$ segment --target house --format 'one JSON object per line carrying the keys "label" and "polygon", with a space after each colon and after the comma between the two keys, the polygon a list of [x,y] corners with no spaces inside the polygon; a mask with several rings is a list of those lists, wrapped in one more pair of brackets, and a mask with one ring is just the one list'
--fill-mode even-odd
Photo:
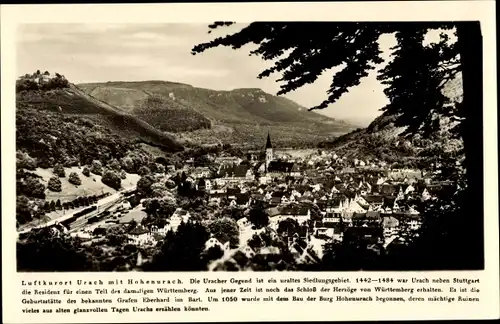
{"label": "house", "polygon": [[211,177],[211,170],[207,167],[198,167],[192,172],[191,176],[196,179],[203,179]]}
{"label": "house", "polygon": [[428,188],[424,188],[424,189],[421,194],[421,201],[426,201],[430,199],[431,197],[431,195],[427,189]]}
{"label": "house", "polygon": [[272,246],[267,246],[260,249],[259,254],[264,255],[278,255],[280,254],[280,250],[278,247]]}
{"label": "house", "polygon": [[381,207],[384,203],[384,196],[380,195],[367,195],[363,196],[364,200],[374,209],[376,209],[376,207]]}
{"label": "house", "polygon": [[362,246],[364,244],[382,244],[383,240],[383,230],[378,227],[369,226],[364,227],[347,227],[344,233],[343,242],[352,245]]}
{"label": "house", "polygon": [[388,215],[383,217],[383,221],[382,222],[384,237],[388,238],[389,237],[393,237],[391,236],[397,235],[399,227],[399,220],[393,216],[392,215]]}
{"label": "house", "polygon": [[177,209],[169,219],[169,223],[170,227],[174,232],[177,231],[178,227],[181,223],[186,223],[190,220],[190,216],[189,212],[184,210],[180,208],[177,208]]}
{"label": "house", "polygon": [[149,229],[141,225],[138,225],[128,233],[129,238],[135,243],[135,244],[140,245],[148,243],[152,241],[152,237]]}
{"label": "house", "polygon": [[320,237],[324,236],[330,239],[336,240],[338,241],[342,241],[344,229],[344,225],[342,223],[338,222],[322,222],[316,221],[314,227],[314,232],[316,236]]}
{"label": "house", "polygon": [[217,177],[215,180],[218,185],[232,184],[236,184],[244,182],[247,182],[255,180],[255,176],[252,169],[249,165],[244,164],[238,165],[232,164],[234,165],[221,165],[217,173]]}
{"label": "house", "polygon": [[291,218],[296,220],[300,224],[304,224],[311,219],[311,213],[309,208],[305,207],[300,207],[295,205],[290,205],[282,208],[277,215],[272,216],[270,215],[269,219],[270,227],[276,230],[280,222],[286,219]]}
{"label": "house", "polygon": [[243,253],[248,259],[250,259],[254,257],[256,253],[255,252],[250,246],[246,245],[244,246],[239,248],[238,251]]}
{"label": "house", "polygon": [[229,241],[223,244],[216,238],[214,237],[212,237],[208,239],[205,244],[205,250],[207,250],[213,247],[218,247],[224,252],[229,250]]}
{"label": "house", "polygon": [[272,177],[283,177],[288,175],[292,175],[292,170],[294,170],[293,172],[295,174],[299,173],[300,177],[300,173],[297,168],[294,169],[294,163],[292,162],[278,161],[274,160],[276,161],[270,161],[268,165],[267,164],[266,172],[267,176]]}
{"label": "house", "polygon": [[223,165],[238,165],[243,161],[240,158],[232,156],[220,156],[215,158],[215,163]]}
{"label": "house", "polygon": [[247,217],[244,217],[240,219],[237,221],[238,228],[239,226],[240,233],[245,232],[249,232],[247,231],[251,230],[252,225],[250,221],[249,221]]}

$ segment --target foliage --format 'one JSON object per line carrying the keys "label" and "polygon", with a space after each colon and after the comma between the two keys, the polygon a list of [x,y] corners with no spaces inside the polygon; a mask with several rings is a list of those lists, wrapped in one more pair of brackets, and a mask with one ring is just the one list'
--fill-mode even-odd
{"label": "foliage", "polygon": [[296,220],[292,218],[287,218],[279,222],[277,231],[279,235],[284,235],[289,237],[298,232],[298,230],[300,226]]}
{"label": "foliage", "polygon": [[229,242],[231,248],[236,248],[239,244],[239,229],[237,224],[235,220],[225,217],[226,218],[215,219],[209,226],[209,232],[218,240],[222,243]]}
{"label": "foliage", "polygon": [[143,201],[143,205],[148,216],[155,218],[159,218],[168,219],[173,214],[176,209],[176,205],[172,200],[168,199],[160,199],[155,198],[151,199],[147,199]]}
{"label": "foliage", "polygon": [[58,165],[54,166],[53,171],[54,174],[59,177],[65,177],[65,172],[64,167],[60,164],[56,164]]}
{"label": "foliage", "polygon": [[211,124],[208,119],[198,112],[187,106],[182,105],[177,102],[155,94],[146,98],[139,107],[136,107],[133,111],[134,114],[152,125],[163,131],[172,132],[190,131],[202,128],[210,128]]}
{"label": "foliage", "polygon": [[82,174],[86,176],[86,177],[90,177],[90,172],[89,168],[85,167],[84,167],[82,171]]}
{"label": "foliage", "polygon": [[16,111],[16,148],[26,151],[33,160],[33,164],[43,168],[51,168],[59,164],[67,167],[89,164],[94,160],[106,160],[112,157],[121,158],[132,146],[122,138],[113,134],[109,129],[99,126],[88,119],[72,116],[62,116],[55,113],[26,107]]}
{"label": "foliage", "polygon": [[207,263],[214,260],[220,259],[224,254],[224,253],[220,247],[221,246],[216,245],[211,247],[207,250],[205,252],[203,257],[206,261]]}
{"label": "foliage", "polygon": [[81,184],[81,180],[76,172],[71,172],[68,179],[69,183],[76,185],[80,185]]}
{"label": "foliage", "polygon": [[103,173],[102,178],[102,180],[101,178],[102,183],[107,185],[112,188],[118,191],[121,187],[121,179],[115,172],[108,170]]}
{"label": "foliage", "polygon": [[103,167],[101,161],[97,160],[93,160],[90,167],[90,172],[96,175],[102,175]]}
{"label": "foliage", "polygon": [[199,271],[206,270],[206,262],[202,258],[202,254],[204,250],[205,242],[209,239],[209,234],[203,226],[197,223],[182,223],[178,228],[176,233],[169,231],[166,236],[159,252],[153,256],[152,262],[144,265],[144,270],[155,271]]}
{"label": "foliage", "polygon": [[35,170],[37,166],[36,159],[33,158],[29,156],[29,154],[20,151],[16,151],[16,167],[19,169],[23,168],[29,170]]}
{"label": "foliage", "polygon": [[54,192],[61,192],[62,190],[62,184],[59,178],[54,176],[49,179],[47,187],[48,189]]}
{"label": "foliage", "polygon": [[142,197],[146,197],[150,196],[152,192],[151,187],[154,184],[155,180],[152,175],[147,174],[149,175],[142,176],[137,183],[136,187],[137,189],[137,194]]}
{"label": "foliage", "polygon": [[249,239],[248,244],[252,249],[257,250],[264,246],[264,243],[259,235],[255,234],[254,234],[250,240]]}
{"label": "foliage", "polygon": [[79,240],[64,235],[57,231],[53,231],[52,228],[45,228],[40,230],[34,230],[24,242],[17,242],[17,267],[18,271],[31,271],[40,272],[63,271],[88,271],[91,267],[91,263],[89,257],[81,247]]}
{"label": "foliage", "polygon": [[269,217],[265,210],[263,206],[253,206],[250,210],[249,217],[249,221],[258,229],[265,227],[269,224]]}
{"label": "foliage", "polygon": [[151,171],[147,166],[144,166],[140,167],[137,173],[138,174],[141,176],[143,176],[147,175],[151,173]]}
{"label": "foliage", "polygon": [[125,243],[128,239],[125,232],[124,228],[121,226],[112,226],[114,227],[109,227],[106,231],[106,239],[109,245],[112,246],[120,246]]}
{"label": "foliage", "polygon": [[17,190],[17,195],[25,195],[28,197],[44,199],[45,197],[45,186],[40,181],[37,175],[33,173],[27,172],[18,171],[17,176],[16,188]]}

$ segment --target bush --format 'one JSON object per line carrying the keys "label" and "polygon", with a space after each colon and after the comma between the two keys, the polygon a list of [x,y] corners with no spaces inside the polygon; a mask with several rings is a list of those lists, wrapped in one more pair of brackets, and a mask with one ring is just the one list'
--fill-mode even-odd
{"label": "bush", "polygon": [[165,167],[162,165],[158,163],[151,163],[151,171],[155,173],[165,173]]}
{"label": "bush", "polygon": [[53,172],[56,176],[64,178],[65,176],[65,170],[63,166],[61,164],[57,164],[53,169]]}
{"label": "bush", "polygon": [[233,248],[237,247],[239,244],[239,229],[237,225],[236,221],[228,218],[222,218],[214,221],[209,225],[209,229],[210,233],[222,243],[229,241],[230,243],[230,247]]}
{"label": "bush", "polygon": [[107,170],[103,175],[101,180],[102,182],[103,183],[116,190],[119,190],[121,186],[121,179],[115,172]]}
{"label": "bush", "polygon": [[123,169],[120,173],[120,178],[124,180],[127,178],[127,174]]}
{"label": "bush", "polygon": [[121,166],[119,162],[115,159],[113,159],[108,165],[110,169],[111,169],[115,171],[119,171],[121,170]]}
{"label": "bush", "polygon": [[143,196],[144,197],[148,196],[151,192],[151,187],[154,182],[153,176],[147,175],[146,176],[142,176],[137,183],[137,192],[139,196]]}
{"label": "bush", "polygon": [[138,175],[143,176],[147,175],[151,173],[151,171],[148,167],[144,166],[140,167],[138,171]]}
{"label": "bush", "polygon": [[52,191],[55,192],[61,192],[62,190],[62,184],[59,178],[54,176],[49,179],[47,188]]}
{"label": "bush", "polygon": [[96,160],[94,160],[91,165],[90,169],[90,173],[91,172],[96,175],[102,175],[103,170],[102,169],[102,163],[100,161]]}
{"label": "bush", "polygon": [[24,168],[30,170],[35,170],[37,166],[36,160],[30,157],[29,154],[21,152],[17,152],[16,155],[16,167],[19,168]]}
{"label": "bush", "polygon": [[45,186],[36,178],[32,176],[27,176],[25,180],[22,183],[19,189],[19,194],[23,194],[29,197],[31,197],[43,199],[45,198]]}
{"label": "bush", "polygon": [[77,173],[75,172],[71,172],[73,173],[70,173],[68,181],[72,184],[76,185],[80,185],[81,183],[81,181]]}
{"label": "bush", "polygon": [[86,176],[86,177],[90,177],[90,170],[86,167],[84,167],[82,171],[82,174]]}

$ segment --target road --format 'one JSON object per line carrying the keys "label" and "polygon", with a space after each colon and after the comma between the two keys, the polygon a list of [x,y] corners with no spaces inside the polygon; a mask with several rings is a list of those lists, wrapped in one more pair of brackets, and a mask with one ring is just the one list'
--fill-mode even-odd
{"label": "road", "polygon": [[[78,222],[80,225],[84,223],[87,224],[87,219],[101,212],[115,204],[122,201],[124,192],[129,192],[135,190],[135,186],[134,188],[128,188],[125,190],[119,191],[109,196],[100,199],[97,203],[93,205],[98,207],[96,211],[83,216],[74,223],[70,226],[73,228],[73,224]],[[74,215],[83,209],[78,209],[78,210],[70,212],[61,217],[57,218],[38,226],[23,230],[24,231],[18,231],[18,235],[24,234],[29,232],[33,229],[37,229],[51,226],[61,222],[74,216]]]}

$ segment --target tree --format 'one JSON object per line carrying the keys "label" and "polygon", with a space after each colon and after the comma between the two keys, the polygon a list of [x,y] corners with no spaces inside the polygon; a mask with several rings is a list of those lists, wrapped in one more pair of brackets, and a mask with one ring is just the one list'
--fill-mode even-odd
{"label": "tree", "polygon": [[24,224],[30,222],[32,219],[32,211],[29,205],[29,200],[27,197],[23,196],[18,196],[16,202],[16,218],[18,223],[20,224]]}
{"label": "tree", "polygon": [[22,183],[19,194],[24,194],[29,197],[44,199],[45,197],[45,187],[36,177],[29,175],[28,175]]}
{"label": "tree", "polygon": [[207,263],[214,260],[220,259],[224,254],[224,253],[220,247],[221,246],[216,245],[211,247],[207,250],[205,252],[203,257],[204,259]]}
{"label": "tree", "polygon": [[116,190],[119,190],[121,187],[121,179],[115,172],[111,171],[107,170],[109,171],[105,171],[103,175],[101,180],[103,184],[105,184],[112,188]]}
{"label": "tree", "polygon": [[100,161],[96,160],[94,160],[91,165],[90,168],[90,172],[97,175],[102,175],[102,163]]}
{"label": "tree", "polygon": [[[380,71],[378,77],[387,87],[385,91],[391,101],[384,109],[388,112],[397,112],[397,124],[409,126],[409,133],[423,128],[428,134],[437,126],[432,117],[435,112],[450,116],[458,125],[452,130],[463,139],[465,158],[464,163],[467,179],[467,192],[472,196],[483,194],[482,157],[482,132],[472,131],[482,127],[482,39],[480,22],[379,23],[273,22],[255,22],[240,31],[193,47],[192,53],[196,54],[220,46],[229,46],[236,50],[254,42],[258,47],[250,53],[266,60],[275,60],[274,65],[258,74],[258,78],[268,77],[277,72],[283,76],[277,81],[282,82],[278,95],[284,94],[316,81],[321,74],[331,68],[338,68],[333,77],[327,99],[311,109],[322,109],[335,102],[352,87],[358,85],[361,79],[383,62],[377,41],[381,35],[396,33],[398,44],[395,49],[393,62]],[[458,241],[456,249],[468,251],[462,258],[482,268],[484,264],[483,253],[483,217],[478,218],[468,227],[461,229],[463,235],[475,239]],[[449,80],[455,77],[458,73],[462,73],[463,85],[463,101],[455,104],[446,102],[437,91]],[[456,41],[452,43],[444,33],[439,42],[426,47],[422,42],[422,34],[432,29],[454,30]],[[468,200],[463,202],[469,214],[484,214],[482,204],[479,209]],[[210,29],[234,24],[230,22],[215,22]]]}
{"label": "tree", "polygon": [[50,203],[47,201],[45,201],[44,204],[43,209],[46,213],[50,212]]}
{"label": "tree", "polygon": [[50,203],[50,211],[55,211],[56,209],[56,205],[54,200],[53,199]]}
{"label": "tree", "polygon": [[56,164],[58,165],[54,166],[53,171],[54,175],[58,176],[59,177],[65,177],[65,171],[64,167],[60,164]]}
{"label": "tree", "polygon": [[209,233],[203,225],[196,223],[182,223],[178,228],[176,233],[169,231],[166,236],[159,252],[153,256],[152,262],[144,266],[144,271],[201,271],[206,270],[206,260],[203,260],[202,255],[204,250],[205,244],[209,237]]}
{"label": "tree", "polygon": [[167,219],[173,214],[177,207],[174,202],[168,199],[159,199],[155,198],[153,199],[146,199],[143,203],[143,205],[147,214],[155,218],[162,218]]}
{"label": "tree", "polygon": [[157,163],[151,163],[151,168],[150,168],[152,172],[157,173],[165,173],[165,169],[164,165]]}
{"label": "tree", "polygon": [[58,199],[55,204],[55,206],[56,210],[60,210],[62,207],[60,199]]}
{"label": "tree", "polygon": [[17,151],[19,152],[16,152],[16,167],[19,168],[24,168],[30,170],[35,170],[37,166],[37,164],[36,159],[30,157],[29,154],[21,152]]}
{"label": "tree", "polygon": [[151,173],[151,170],[146,166],[141,166],[138,171],[137,173],[141,176],[145,176]]}
{"label": "tree", "polygon": [[269,224],[269,217],[267,213],[262,205],[258,205],[253,207],[250,209],[249,217],[249,221],[258,229],[265,227]]}
{"label": "tree", "polygon": [[55,192],[61,192],[62,190],[62,184],[59,178],[54,176],[49,179],[47,188],[52,191]]}
{"label": "tree", "polygon": [[113,159],[109,164],[109,168],[113,170],[118,172],[119,171],[121,170],[121,166],[119,162],[115,159]]}
{"label": "tree", "polygon": [[109,227],[106,231],[106,239],[109,245],[114,246],[120,246],[127,241],[127,236],[126,236],[124,228],[121,226],[112,226],[114,227]]}
{"label": "tree", "polygon": [[84,167],[82,171],[82,174],[86,176],[86,177],[90,177],[90,170],[86,167]]}
{"label": "tree", "polygon": [[229,241],[231,248],[236,248],[239,244],[239,229],[237,223],[232,219],[225,217],[226,218],[221,218],[213,221],[209,226],[209,230],[212,235],[222,243]]}
{"label": "tree", "polygon": [[285,235],[289,237],[298,232],[300,226],[296,220],[292,218],[288,218],[279,222],[278,228],[277,230],[278,234],[283,235]]}
{"label": "tree", "polygon": [[17,271],[44,272],[51,272],[58,271],[62,272],[75,271],[80,271],[82,272],[91,270],[92,266],[90,255],[86,254],[81,245],[79,240],[53,232],[51,228],[46,228],[38,230],[32,230],[32,232],[25,242],[17,242]]}
{"label": "tree", "polygon": [[80,185],[81,183],[81,181],[77,173],[75,172],[71,172],[69,175],[68,181],[72,184],[76,185]]}
{"label": "tree", "polygon": [[248,242],[248,246],[249,246],[256,251],[264,246],[264,244],[260,236],[256,234],[254,234],[250,240]]}
{"label": "tree", "polygon": [[153,184],[155,180],[152,176],[148,174],[149,175],[142,176],[137,183],[136,188],[137,186],[137,194],[142,197],[146,197],[150,195],[151,191],[151,187]]}

